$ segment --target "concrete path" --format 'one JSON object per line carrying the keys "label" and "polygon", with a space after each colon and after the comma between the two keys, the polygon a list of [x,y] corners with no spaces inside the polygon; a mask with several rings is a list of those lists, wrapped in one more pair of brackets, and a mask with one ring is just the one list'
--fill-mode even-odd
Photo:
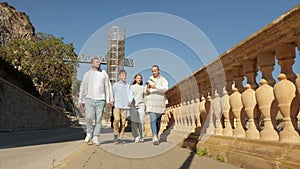
{"label": "concrete path", "polygon": [[100,138],[102,142],[100,146],[86,144],[83,140],[85,135],[84,131],[81,127],[75,128],[68,128],[48,130],[31,131],[25,132],[0,132],[0,168],[3,169],[87,169],[94,169],[98,168],[105,169],[124,169],[128,168],[145,169],[155,169],[198,168],[213,169],[217,168],[226,169],[237,169],[237,167],[205,157],[201,157],[187,149],[182,148],[177,145],[178,138],[169,137],[167,141],[162,141],[159,146],[154,146],[150,138],[146,138],[144,143],[134,143],[133,139],[130,132],[126,132],[125,137],[125,144],[115,145],[112,141],[113,136],[112,129],[108,126],[103,126]]}

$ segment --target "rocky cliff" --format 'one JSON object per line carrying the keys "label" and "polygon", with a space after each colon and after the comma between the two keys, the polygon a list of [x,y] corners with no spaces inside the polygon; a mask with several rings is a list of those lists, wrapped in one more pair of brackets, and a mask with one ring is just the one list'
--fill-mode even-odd
{"label": "rocky cliff", "polygon": [[3,45],[10,40],[16,38],[30,38],[35,34],[35,30],[29,19],[29,16],[27,15],[23,12],[16,11],[16,9],[5,2],[1,2],[0,5],[0,45]]}

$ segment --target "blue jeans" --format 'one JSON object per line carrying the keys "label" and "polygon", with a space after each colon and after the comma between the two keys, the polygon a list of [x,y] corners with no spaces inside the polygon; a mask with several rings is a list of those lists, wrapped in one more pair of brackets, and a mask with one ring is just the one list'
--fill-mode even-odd
{"label": "blue jeans", "polygon": [[158,113],[151,112],[149,113],[150,119],[150,123],[153,137],[154,135],[158,136],[158,133],[160,129],[161,122],[161,118],[162,114]]}
{"label": "blue jeans", "polygon": [[[87,99],[85,104],[86,116],[86,133],[93,133],[93,136],[99,136],[100,134],[101,125],[102,121],[102,116],[105,103],[105,101],[103,100],[99,100]],[[93,127],[93,120],[95,120],[95,127]]]}

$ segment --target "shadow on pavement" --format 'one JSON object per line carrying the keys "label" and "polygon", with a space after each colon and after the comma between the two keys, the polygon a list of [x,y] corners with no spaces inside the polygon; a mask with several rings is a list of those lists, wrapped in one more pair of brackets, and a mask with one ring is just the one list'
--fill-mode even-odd
{"label": "shadow on pavement", "polygon": [[[0,132],[0,149],[8,148],[12,148],[25,146],[29,146],[54,143],[67,142],[71,141],[82,140],[83,142],[85,135],[84,126],[80,126],[76,127],[64,128],[59,128],[48,130],[37,130],[27,131],[5,132]],[[111,132],[111,128],[101,128],[101,133],[107,133]]]}
{"label": "shadow on pavement", "polygon": [[192,151],[191,150],[190,154],[184,162],[180,167],[180,169],[186,169],[190,168],[192,161],[195,155],[196,154]]}

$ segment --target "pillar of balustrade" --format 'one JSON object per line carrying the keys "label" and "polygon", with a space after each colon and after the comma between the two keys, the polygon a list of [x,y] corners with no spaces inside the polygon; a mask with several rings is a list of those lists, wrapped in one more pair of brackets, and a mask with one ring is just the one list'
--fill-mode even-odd
{"label": "pillar of balustrade", "polygon": [[233,136],[236,137],[245,137],[245,132],[242,125],[241,120],[241,114],[243,106],[241,96],[241,94],[235,86],[233,84],[233,92],[230,96],[229,99],[231,108],[233,113],[235,117],[236,124],[234,129],[233,130]]}
{"label": "pillar of balustrade", "polygon": [[200,99],[198,98],[195,99],[194,110],[195,114],[196,118],[195,116],[196,122],[196,128],[200,128],[202,125],[201,126],[201,121],[200,112],[201,114],[200,109]]}
{"label": "pillar of balustrade", "polygon": [[207,125],[205,132],[206,130],[206,134],[213,134],[215,129],[213,118],[213,114],[214,114],[212,106],[212,98],[209,92],[208,94],[206,104],[206,111],[208,111],[207,117],[206,121],[208,121],[208,127]]}
{"label": "pillar of balustrade", "polygon": [[242,101],[244,109],[249,119],[248,122],[249,122],[249,126],[247,130],[246,131],[246,138],[253,139],[259,139],[260,137],[259,132],[257,129],[257,127],[254,122],[254,117],[256,113],[257,110],[256,109],[257,102],[256,101],[255,92],[250,84],[246,84],[245,86],[245,90],[242,94]]}
{"label": "pillar of balustrade", "polygon": [[195,100],[193,99],[192,98],[190,107],[191,113],[191,118],[190,116],[191,122],[191,132],[195,132],[196,124],[195,116],[196,118],[195,113],[196,115],[195,108]]}
{"label": "pillar of balustrade", "polygon": [[296,93],[296,88],[293,82],[289,80],[288,80],[286,75],[281,73],[278,77],[279,78],[280,82],[276,84],[275,83],[274,90],[275,97],[278,102],[278,106],[280,111],[283,116],[284,125],[282,131],[280,131],[279,136],[279,141],[281,142],[294,143],[300,143],[300,138],[298,133],[295,129],[292,123],[291,118],[291,105],[296,96],[295,91]]}
{"label": "pillar of balustrade", "polygon": [[[233,93],[232,88],[233,83],[234,85],[233,78],[233,72],[230,68],[230,70],[225,70],[226,80],[226,92],[228,96],[229,96]],[[231,109],[229,109],[228,119],[231,126],[231,130],[233,125],[234,127],[235,125],[233,111],[232,113]],[[227,98],[229,99],[229,97]],[[224,94],[224,91],[223,92]],[[229,106],[230,108],[230,105]],[[225,122],[225,119],[224,120]]]}
{"label": "pillar of balustrade", "polygon": [[212,107],[214,114],[214,115],[216,119],[216,127],[214,133],[216,135],[222,135],[222,130],[223,130],[221,122],[221,104],[220,97],[217,91],[217,88],[215,91],[214,97],[212,103]]}
{"label": "pillar of balustrade", "polygon": [[[295,63],[296,51],[295,44],[293,43],[285,43],[280,45],[276,48],[276,57],[281,68],[281,73],[285,74],[288,77],[286,78],[294,83],[295,83],[296,77],[297,77],[295,73],[293,71],[293,64]],[[295,128],[298,128],[297,124],[298,120],[297,121],[297,116],[299,112],[297,110],[299,106],[296,99],[292,102],[291,108],[292,106],[291,113],[291,119],[293,124]]]}
{"label": "pillar of balustrade", "polygon": [[296,76],[294,72],[292,67],[295,62],[295,60],[294,60],[296,56],[295,49],[295,45],[291,43],[284,43],[286,44],[282,44],[277,47],[275,52],[276,58],[278,61],[279,66],[280,64],[281,69],[281,73],[285,74],[287,77],[287,79],[293,82],[295,82]]}
{"label": "pillar of balustrade", "polygon": [[185,132],[185,127],[187,123],[186,120],[186,101],[183,101],[183,102],[181,110],[181,117],[182,121],[180,131]]}
{"label": "pillar of balustrade", "polygon": [[171,107],[168,107],[165,112],[166,113],[162,115],[161,126],[159,133],[160,134],[162,134],[167,128],[169,120],[169,117],[171,112],[169,111],[171,111]]}
{"label": "pillar of balustrade", "polygon": [[[243,83],[244,78],[243,71],[242,72],[243,68],[242,66],[234,66],[233,71],[233,78],[235,86],[241,94],[244,90]],[[245,111],[243,109],[240,115],[240,119],[242,126],[246,128],[247,120],[248,116],[247,118]]]}
{"label": "pillar of balustrade", "polygon": [[260,82],[260,86],[256,91],[255,93],[258,106],[259,109],[263,116],[264,127],[263,128],[260,132],[260,139],[264,141],[278,141],[279,137],[277,132],[272,122],[272,118],[275,118],[274,114],[276,114],[275,103],[275,99],[273,89],[273,87],[268,84],[267,80],[261,78]]}
{"label": "pillar of balustrade", "polygon": [[194,108],[193,110],[194,99],[193,101],[192,97],[190,97],[191,100],[189,101],[188,110],[189,108],[189,113],[187,114],[188,124],[188,128],[190,132],[194,132],[192,130],[193,120]]}
{"label": "pillar of balustrade", "polygon": [[178,110],[178,124],[177,131],[181,131],[181,129],[183,125],[182,111],[183,103],[180,103],[177,112]]}
{"label": "pillar of balustrade", "polygon": [[272,78],[272,73],[274,69],[275,63],[275,57],[273,52],[259,52],[257,55],[257,63],[259,67],[259,71],[260,70],[262,75],[262,79],[265,79],[270,86],[274,86],[276,82],[275,81],[273,77]]}
{"label": "pillar of balustrade", "polygon": [[174,105],[173,109],[173,113],[174,123],[173,130],[176,131],[178,126],[178,110],[179,104],[175,104],[177,105]]}
{"label": "pillar of balustrade", "polygon": [[221,108],[224,118],[224,124],[225,126],[223,130],[222,131],[222,135],[227,136],[232,136],[233,132],[232,127],[230,121],[229,114],[230,110],[231,106],[230,108],[229,96],[226,89],[225,88],[227,87],[223,87],[223,94],[221,98]]}
{"label": "pillar of balustrade", "polygon": [[190,133],[191,127],[190,118],[191,114],[191,110],[190,107],[191,103],[189,99],[188,100],[186,103],[185,115],[185,119],[186,123],[184,127],[184,131],[187,131],[185,132]]}
{"label": "pillar of balustrade", "polygon": [[204,96],[202,94],[199,106],[200,111],[199,109],[200,113],[200,117],[203,121],[202,122],[202,126],[203,128],[206,118],[207,114],[206,109],[206,105],[205,107],[206,103],[206,100]]}
{"label": "pillar of balustrade", "polygon": [[258,86],[256,82],[257,70],[256,61],[252,60],[247,60],[243,62],[243,71],[245,75],[247,78],[247,83],[250,84],[252,89],[256,89]]}

